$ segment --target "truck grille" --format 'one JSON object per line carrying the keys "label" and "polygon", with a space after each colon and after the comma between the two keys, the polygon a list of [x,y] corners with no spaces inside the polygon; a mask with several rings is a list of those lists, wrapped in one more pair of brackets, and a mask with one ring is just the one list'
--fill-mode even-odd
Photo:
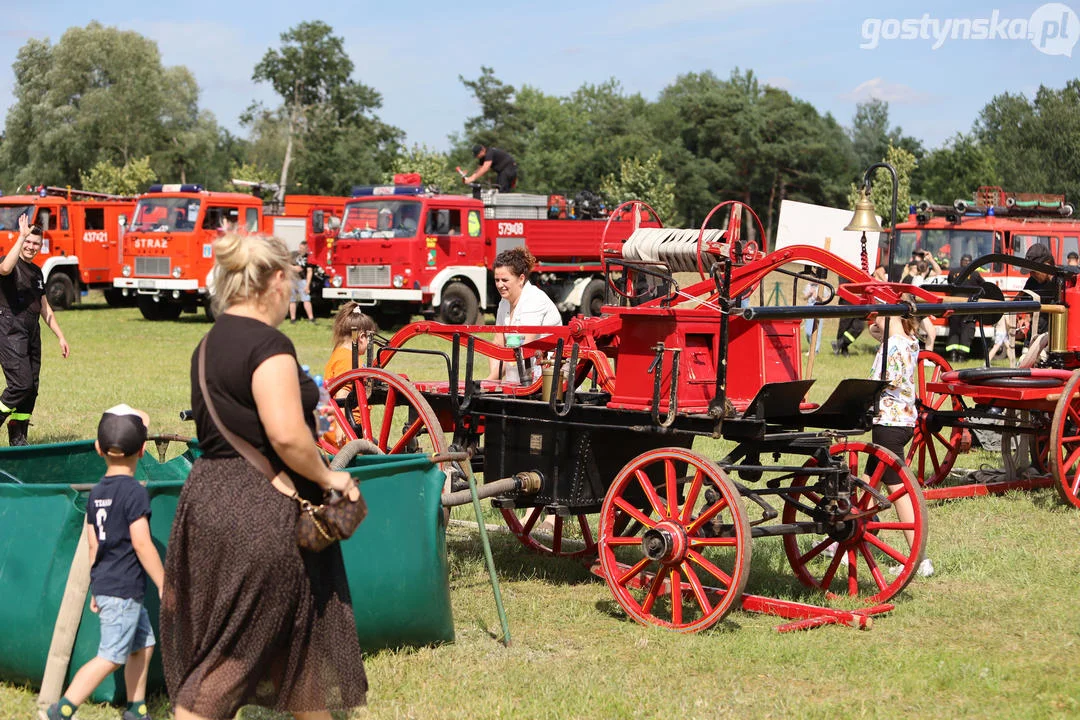
{"label": "truck grille", "polygon": [[349,265],[347,269],[347,285],[352,287],[361,286],[381,286],[388,287],[391,283],[391,271],[389,265]]}
{"label": "truck grille", "polygon": [[134,275],[139,276],[169,276],[170,272],[170,259],[167,257],[135,257]]}

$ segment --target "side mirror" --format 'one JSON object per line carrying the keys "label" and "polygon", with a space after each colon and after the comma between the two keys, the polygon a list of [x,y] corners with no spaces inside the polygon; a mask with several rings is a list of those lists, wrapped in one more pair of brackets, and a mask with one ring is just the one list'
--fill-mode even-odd
{"label": "side mirror", "polygon": [[312,214],[312,229],[314,234],[320,234],[324,232],[324,210],[314,210]]}
{"label": "side mirror", "polygon": [[448,235],[451,229],[450,218],[450,211],[447,209],[440,209],[436,211],[436,218],[435,235]]}

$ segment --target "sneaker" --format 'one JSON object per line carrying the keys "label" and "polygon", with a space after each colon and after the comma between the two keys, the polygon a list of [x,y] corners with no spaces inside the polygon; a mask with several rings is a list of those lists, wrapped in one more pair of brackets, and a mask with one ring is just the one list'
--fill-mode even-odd
{"label": "sneaker", "polygon": [[[935,571],[931,561],[929,558],[924,558],[919,564],[916,569],[916,574],[920,577],[929,577],[933,576]],[[896,565],[888,568],[888,573],[893,576],[899,575],[903,568],[903,565]]]}
{"label": "sneaker", "polygon": [[125,710],[122,716],[122,720],[151,720],[149,715],[145,713],[141,715],[137,715],[129,710]]}
{"label": "sneaker", "polygon": [[64,719],[60,712],[58,703],[53,703],[46,709],[39,708],[38,715],[39,720],[64,720]]}
{"label": "sneaker", "polygon": [[834,355],[839,355],[840,351],[838,341],[834,340],[830,342]]}

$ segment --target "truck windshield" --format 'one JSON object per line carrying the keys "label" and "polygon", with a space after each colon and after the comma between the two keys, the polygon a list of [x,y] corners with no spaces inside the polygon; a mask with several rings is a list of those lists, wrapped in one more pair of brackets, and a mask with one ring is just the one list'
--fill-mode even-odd
{"label": "truck windshield", "polygon": [[9,231],[18,230],[18,220],[21,215],[26,214],[28,218],[28,222],[32,220],[32,216],[33,206],[27,205],[0,205],[0,230],[7,230]]}
{"label": "truck windshield", "polygon": [[161,197],[163,198],[143,198],[138,201],[129,230],[136,232],[193,232],[199,215],[201,200],[190,198]]}
{"label": "truck windshield", "polygon": [[349,203],[346,207],[339,237],[348,239],[366,238],[412,237],[416,235],[422,210],[421,203],[414,200],[380,199],[369,201]]}
{"label": "truck windshield", "polygon": [[899,234],[899,240],[894,256],[894,263],[898,263],[902,266],[916,249],[930,251],[943,270],[958,268],[963,255],[970,255],[973,259],[996,251],[1001,253],[1001,247],[995,250],[994,233],[989,230],[951,229],[927,229],[911,231],[903,229]]}

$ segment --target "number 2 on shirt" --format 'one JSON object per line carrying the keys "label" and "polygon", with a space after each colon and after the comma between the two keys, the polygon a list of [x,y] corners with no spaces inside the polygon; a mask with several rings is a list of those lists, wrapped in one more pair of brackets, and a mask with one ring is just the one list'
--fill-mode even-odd
{"label": "number 2 on shirt", "polygon": [[107,511],[103,508],[99,508],[96,513],[95,519],[98,530],[98,541],[105,541],[106,539],[105,527],[104,527],[107,517]]}

